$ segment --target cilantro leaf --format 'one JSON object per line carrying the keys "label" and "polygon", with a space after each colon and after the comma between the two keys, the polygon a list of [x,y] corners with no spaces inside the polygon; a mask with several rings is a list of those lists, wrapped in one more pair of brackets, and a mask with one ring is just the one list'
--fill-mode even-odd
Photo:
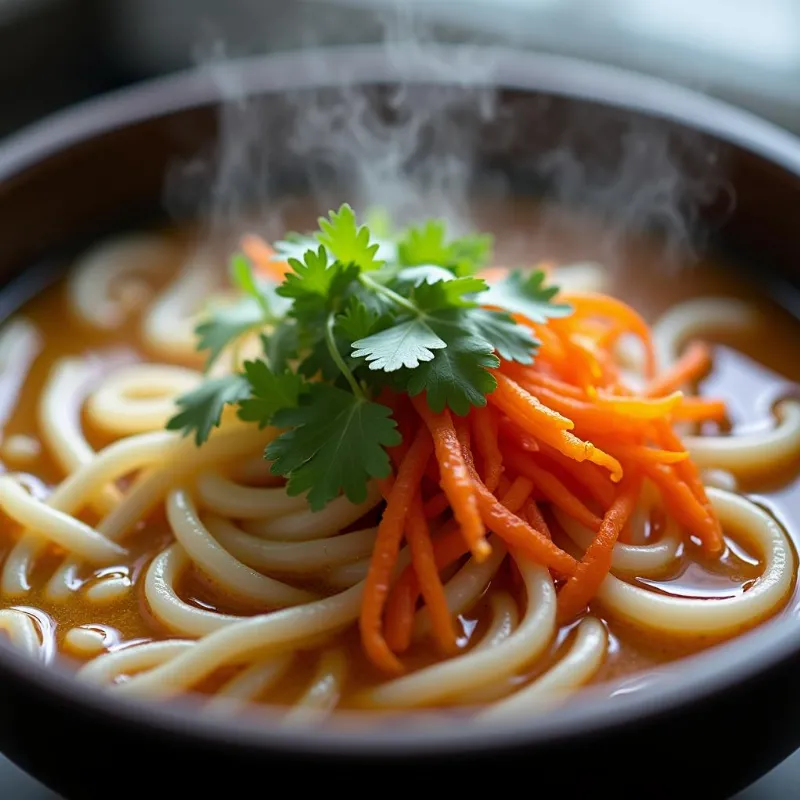
{"label": "cilantro leaf", "polygon": [[406,389],[412,396],[426,390],[428,406],[437,413],[448,407],[460,416],[467,415],[471,406],[486,406],[485,396],[496,389],[496,380],[488,370],[498,367],[500,362],[493,353],[493,346],[486,339],[471,332],[463,320],[464,310],[449,310],[441,313],[439,318],[431,322],[431,328],[446,341],[447,347],[437,351],[434,358],[410,371]]}
{"label": "cilantro leaf", "polygon": [[355,214],[347,203],[341,205],[339,211],[331,211],[328,218],[321,217],[319,221],[320,231],[317,235],[318,240],[333,256],[336,260],[344,264],[354,264],[364,271],[377,269],[384,264],[375,257],[379,247],[378,243],[371,243],[369,229],[365,226],[358,226]]}
{"label": "cilantro leaf", "polygon": [[430,361],[434,358],[434,350],[445,348],[448,343],[435,333],[422,317],[412,317],[384,330],[352,343],[352,358],[365,358],[369,365],[370,370],[382,370],[390,373],[403,367],[410,369],[418,367],[420,363]]}
{"label": "cilantro leaf", "polygon": [[270,332],[262,334],[262,346],[267,363],[274,372],[281,372],[287,369],[289,361],[297,356],[299,344],[297,326],[292,320],[281,320]]}
{"label": "cilantro leaf", "polygon": [[447,281],[451,280],[455,277],[451,271],[443,267],[430,264],[406,267],[398,272],[393,283],[394,288],[404,289],[418,286],[423,283],[427,283],[432,284],[438,281]]}
{"label": "cilantro leaf", "polygon": [[379,321],[379,315],[367,306],[363,301],[356,296],[352,296],[342,314],[338,316],[336,321],[337,327],[351,342],[366,338],[372,333]]}
{"label": "cilantro leaf", "polygon": [[398,257],[401,263],[406,266],[433,265],[444,267],[460,277],[474,274],[490,260],[493,238],[489,235],[468,235],[447,243],[445,222],[438,220],[429,220],[421,226],[408,229],[403,240],[398,243]]}
{"label": "cilantro leaf", "polygon": [[274,417],[274,424],[289,429],[267,446],[266,457],[273,461],[272,472],[288,477],[287,492],[293,496],[308,491],[308,502],[313,510],[319,510],[343,492],[353,504],[363,502],[367,496],[369,479],[389,476],[390,462],[385,448],[400,444],[401,438],[388,407],[356,397],[350,392],[322,383],[313,383],[296,408],[281,409]]}
{"label": "cilantro leaf", "polygon": [[482,304],[498,307],[513,313],[519,313],[535,323],[545,323],[548,319],[565,317],[572,313],[572,307],[567,304],[558,304],[551,302],[559,290],[558,287],[544,285],[546,275],[541,269],[526,274],[519,270],[514,270],[503,280],[489,285],[488,291],[481,298]]}
{"label": "cilantro leaf", "polygon": [[208,439],[212,428],[218,426],[224,407],[229,404],[235,404],[249,396],[251,387],[247,379],[240,375],[229,375],[223,377],[207,380],[195,389],[178,398],[176,403],[180,411],[168,421],[166,426],[167,430],[181,430],[185,436],[195,431],[195,441],[198,446]]}
{"label": "cilantro leaf", "polygon": [[304,254],[302,262],[291,257],[288,262],[294,271],[287,274],[283,283],[276,289],[279,295],[293,300],[292,315],[296,318],[310,318],[326,313],[341,296],[359,273],[357,267],[336,261],[329,264],[327,251],[321,246],[315,251],[310,249]]}
{"label": "cilantro leaf", "polygon": [[306,356],[300,363],[298,369],[299,373],[310,379],[318,375],[324,380],[333,382],[340,378],[341,374],[338,366],[332,357],[324,336],[313,341],[308,347]]}
{"label": "cilantro leaf", "polygon": [[302,376],[287,370],[281,373],[272,372],[264,361],[246,361],[244,365],[245,376],[250,388],[250,396],[241,401],[238,416],[245,421],[255,422],[262,428],[271,423],[273,417],[279,409],[295,407],[301,393],[306,385]]}
{"label": "cilantro leaf", "polygon": [[445,223],[440,220],[428,220],[421,226],[409,228],[406,232],[404,239],[398,243],[398,256],[401,263],[406,266],[433,265],[446,266],[450,256],[449,250],[446,243],[446,232]]}
{"label": "cilantro leaf", "polygon": [[264,324],[265,319],[262,307],[253,297],[247,296],[231,305],[218,307],[211,311],[209,317],[194,329],[198,340],[197,350],[209,350],[206,363],[206,369],[210,368],[227,346],[250,331]]}
{"label": "cilantro leaf", "polygon": [[493,246],[493,237],[489,234],[476,234],[459,238],[451,243],[450,248],[451,267],[457,276],[472,275],[488,264],[491,258]]}
{"label": "cilantro leaf", "polygon": [[419,309],[423,311],[429,311],[451,307],[473,307],[477,304],[474,299],[464,297],[467,295],[475,295],[486,291],[488,285],[480,278],[466,276],[445,281],[427,282],[420,283],[412,292],[412,298]]}
{"label": "cilantro leaf", "polygon": [[478,336],[482,337],[490,343],[503,359],[525,364],[533,364],[534,357],[540,343],[535,338],[528,327],[516,323],[508,313],[475,308],[469,315],[469,327]]}

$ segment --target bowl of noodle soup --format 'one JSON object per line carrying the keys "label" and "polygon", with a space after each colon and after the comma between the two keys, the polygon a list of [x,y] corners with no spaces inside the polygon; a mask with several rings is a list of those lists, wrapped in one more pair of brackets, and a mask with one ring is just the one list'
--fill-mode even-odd
{"label": "bowl of noodle soup", "polygon": [[[684,790],[724,797],[752,781],[799,746],[797,541],[800,531],[800,370],[792,356],[800,329],[795,211],[800,212],[800,142],[740,111],[648,79],[555,58],[487,50],[431,49],[403,53],[366,49],[242,62],[165,79],[70,110],[16,137],[0,150],[0,209],[7,234],[2,256],[0,577],[0,747],[17,763],[68,797],[113,796],[133,774],[145,790],[159,758],[191,792],[316,769],[320,783],[354,774],[440,774],[460,786],[504,772],[534,776],[536,788],[672,797]],[[369,383],[389,357],[373,341],[391,327],[357,300],[324,334],[307,294],[279,288],[310,269],[318,245],[345,272],[348,262],[398,267],[387,282],[346,278],[406,310],[452,279],[485,281],[486,302],[441,300],[461,332],[431,345],[386,373],[425,369],[426,390]],[[432,372],[446,346],[483,363],[480,372]],[[341,370],[329,380],[324,359],[302,368],[316,334]],[[463,407],[460,391],[491,374],[491,386]],[[352,357],[336,360],[336,335],[351,330]],[[367,219],[373,250],[356,245],[360,220]],[[339,420],[364,413],[361,439]],[[313,301],[331,304],[337,285],[328,282]],[[491,347],[473,346],[479,321]],[[67,732],[80,746],[49,745]],[[301,337],[281,357],[284,333]]]}

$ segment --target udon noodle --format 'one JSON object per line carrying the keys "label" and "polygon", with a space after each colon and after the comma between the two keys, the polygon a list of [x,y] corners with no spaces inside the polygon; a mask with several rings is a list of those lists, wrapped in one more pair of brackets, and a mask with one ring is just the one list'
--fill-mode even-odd
{"label": "udon noodle", "polygon": [[[0,494],[2,555],[0,633],[37,661],[74,664],[78,679],[123,695],[165,699],[192,693],[204,714],[233,715],[262,704],[280,708],[285,725],[309,724],[340,708],[366,710],[452,709],[478,720],[541,712],[563,703],[579,689],[726,640],[770,618],[786,605],[794,590],[797,560],[789,534],[752,492],[767,496],[778,475],[788,487],[800,458],[800,404],[785,387],[757,424],[731,430],[679,421],[673,426],[704,478],[708,500],[725,533],[724,550],[713,557],[702,552],[696,532],[670,513],[654,480],[645,479],[623,534],[610,551],[610,569],[587,609],[565,621],[558,610],[564,578],[490,530],[486,558],[467,553],[439,570],[444,596],[458,635],[455,651],[444,654],[432,644],[437,623],[426,603],[414,607],[410,646],[401,649],[404,674],[384,674],[363,655],[357,629],[384,502],[380,481],[371,481],[362,503],[340,496],[314,511],[304,494],[291,495],[262,455],[280,431],[272,426],[260,428],[226,412],[203,446],[165,427],[176,411],[176,399],[199,387],[205,379],[193,332],[210,297],[223,297],[222,271],[210,250],[192,258],[171,236],[152,233],[113,238],[80,257],[65,282],[5,324],[0,335],[3,434]],[[732,297],[698,296],[668,306],[652,328],[660,369],[676,364],[692,342],[754,332],[763,323],[755,306]],[[585,519],[546,499],[538,501],[564,557],[581,559],[597,535]],[[594,264],[554,267],[551,280],[572,292],[611,291],[609,272]],[[620,337],[613,364],[633,388],[648,383],[643,352],[630,337]],[[216,362],[211,374],[222,377],[240,363],[251,344],[246,338]],[[535,484],[521,472],[505,488],[529,500]],[[398,554],[392,580],[408,573],[413,553],[406,542]],[[449,507],[430,519],[433,531],[448,526]],[[65,327],[63,302],[76,331]]]}

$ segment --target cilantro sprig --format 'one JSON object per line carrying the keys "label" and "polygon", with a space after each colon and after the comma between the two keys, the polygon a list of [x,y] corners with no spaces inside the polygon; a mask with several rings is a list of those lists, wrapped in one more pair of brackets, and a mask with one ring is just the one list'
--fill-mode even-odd
{"label": "cilantro sprig", "polygon": [[555,302],[558,288],[546,285],[544,272],[511,271],[505,279],[488,285],[479,274],[491,257],[492,237],[484,235],[448,239],[445,225],[435,219],[393,236],[386,217],[373,213],[378,239],[346,203],[319,221],[319,230],[312,234],[290,234],[275,245],[276,258],[287,262],[291,269],[278,287],[261,280],[247,258],[238,252],[231,260],[230,275],[239,299],[213,307],[196,330],[199,350],[207,352],[207,370],[228,350],[235,353],[247,337],[259,337],[261,354],[228,374],[208,378],[200,387],[178,399],[178,411],[166,426],[205,442],[227,406],[234,406],[240,419],[262,428],[270,424],[283,430],[265,450],[273,473],[286,477],[289,494],[305,493],[312,509],[318,510],[342,493],[356,504],[366,499],[369,481],[390,475],[388,449],[400,443],[400,434],[390,409],[375,399],[385,387],[414,396],[424,392],[429,406],[438,413],[446,407],[462,417],[474,406],[483,406],[497,384],[492,372],[503,359],[531,364],[540,345],[529,326],[517,323],[515,313],[539,324],[571,313],[570,306]]}

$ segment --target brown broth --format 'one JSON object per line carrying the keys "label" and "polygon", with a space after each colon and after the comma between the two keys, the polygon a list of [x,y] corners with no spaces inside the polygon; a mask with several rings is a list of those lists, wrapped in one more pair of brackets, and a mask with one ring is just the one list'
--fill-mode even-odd
{"label": "brown broth", "polygon": [[[722,264],[707,260],[680,268],[673,262],[665,264],[658,242],[632,238],[616,246],[610,262],[616,293],[652,319],[675,302],[702,295],[742,297],[758,305],[763,321],[757,335],[728,337],[716,343],[714,371],[699,386],[701,392],[730,400],[735,431],[768,424],[768,410],[774,401],[800,384],[800,365],[787,344],[800,335],[800,324]],[[39,560],[32,582],[33,588],[17,607],[41,610],[54,628],[60,649],[66,632],[77,625],[102,626],[111,647],[170,635],[153,619],[145,603],[141,578],[150,560],[171,538],[161,512],[127,538],[132,557],[126,562],[103,571],[126,575],[135,588],[121,600],[102,607],[86,601],[79,593],[63,605],[46,599],[42,590],[59,555],[56,551]],[[38,438],[36,407],[52,365],[63,356],[111,352],[120,347],[147,360],[138,332],[138,318],[131,319],[118,330],[100,334],[67,317],[64,284],[51,287],[29,303],[24,312],[45,334],[46,345],[19,391],[15,408],[3,426],[3,437],[23,433]],[[479,227],[495,232],[498,264],[528,263],[544,259],[558,263],[598,260],[597,245],[602,231],[590,221],[523,202],[486,207],[476,213]],[[656,580],[640,581],[652,590],[686,595],[724,597],[741,591],[741,584],[759,575],[759,565],[751,555],[734,547],[718,562],[705,561],[692,544],[687,544],[674,570]],[[708,637],[672,639],[645,636],[614,620],[607,620],[611,636],[610,652],[595,682],[625,676],[697,651],[716,643]],[[800,484],[797,473],[773,474],[764,486],[745,486],[781,521],[800,521]],[[384,679],[363,656],[355,626],[338,637],[350,661],[343,707],[351,706],[357,692]],[[258,613],[259,609],[243,609],[217,593],[191,570],[181,581],[179,591],[188,602],[225,613]],[[295,667],[265,699],[277,703],[291,703],[306,687],[316,667],[315,651],[300,655]],[[464,642],[476,641],[488,622],[488,603],[485,598],[461,621]],[[24,469],[48,487],[64,477],[45,451]],[[405,661],[413,668],[436,662],[438,654],[425,642],[409,651]],[[5,556],[18,533],[9,520],[0,517],[0,558]],[[550,657],[536,666],[536,673],[552,662],[570,637],[574,625],[562,629]],[[505,566],[493,583],[519,594],[519,587]],[[109,440],[84,422],[90,443],[99,448]],[[199,688],[211,691],[222,677],[218,675]],[[529,678],[533,673],[510,680],[509,686]],[[592,611],[604,619],[602,607]],[[0,605],[17,605],[1,598]]]}

